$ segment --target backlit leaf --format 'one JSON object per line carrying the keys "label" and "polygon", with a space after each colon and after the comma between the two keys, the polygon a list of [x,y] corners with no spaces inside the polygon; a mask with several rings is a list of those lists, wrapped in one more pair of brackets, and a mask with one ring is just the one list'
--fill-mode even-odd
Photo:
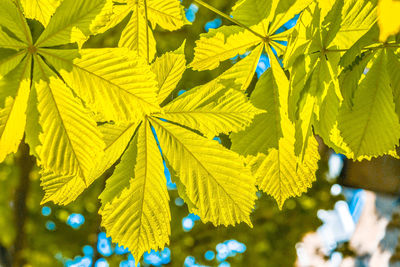
{"label": "backlit leaf", "polygon": [[152,119],[151,122],[157,133],[164,156],[175,170],[181,182],[186,188],[186,194],[191,201],[197,208],[190,211],[199,215],[204,222],[211,222],[215,225],[234,225],[243,221],[252,226],[249,216],[254,205],[255,195],[256,190],[254,184],[254,179],[242,160],[237,154],[225,148],[216,141],[206,139],[188,130],[160,120]]}
{"label": "backlit leaf", "polygon": [[[129,180],[129,187],[123,190],[120,196],[115,198],[104,207],[100,213],[102,216],[102,224],[115,242],[129,248],[135,259],[139,260],[145,251],[163,249],[165,244],[169,244],[169,236],[171,231],[169,225],[171,218],[169,207],[169,198],[164,175],[164,168],[161,156],[148,121],[145,121],[143,126],[139,129],[137,143],[137,153],[130,148],[125,154],[120,164],[120,168],[131,169],[135,165],[134,172],[119,177],[120,179]],[[135,145],[136,141],[130,144]],[[119,172],[115,175],[121,175]]]}

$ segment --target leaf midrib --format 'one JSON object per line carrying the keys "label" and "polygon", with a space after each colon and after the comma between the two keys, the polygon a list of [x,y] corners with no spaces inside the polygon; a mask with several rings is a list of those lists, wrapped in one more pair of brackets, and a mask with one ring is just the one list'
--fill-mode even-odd
{"label": "leaf midrib", "polygon": [[[46,84],[51,92],[51,96],[55,104],[55,106],[56,110],[61,122],[61,124],[64,130],[66,135],[72,151],[74,155],[74,157],[78,164],[80,173],[78,175],[83,181],[86,186],[87,184],[87,183],[85,175],[83,174],[83,170],[80,161],[79,161],[70,137],[66,127],[64,123],[63,117],[62,117],[53,93],[49,83]],[[36,60],[39,64],[37,65],[40,66],[40,69],[44,78],[46,75],[41,62],[36,58]],[[35,57],[39,57],[36,55],[35,55]],[[73,174],[68,174],[71,175],[75,175]]]}
{"label": "leaf midrib", "polygon": [[[211,59],[218,60],[218,62],[220,62],[219,58],[228,53],[236,50],[240,50],[241,48],[250,47],[254,46],[262,42],[261,40],[257,40],[257,41],[250,42],[240,46],[236,46],[235,48],[227,49],[220,53],[205,57],[205,58],[194,61],[190,64],[193,68],[194,66],[192,65],[197,65],[204,62],[205,61],[209,61],[211,57]],[[204,69],[204,67],[200,68],[195,67],[197,68],[195,69]],[[211,40],[213,38],[207,38],[207,40]],[[225,42],[224,44],[226,44]],[[206,69],[208,69],[207,67]]]}
{"label": "leaf midrib", "polygon": [[108,80],[97,74],[86,69],[81,67],[73,62],[71,62],[61,57],[50,53],[46,50],[45,52],[44,49],[40,49],[40,52],[54,57],[65,62],[70,63],[71,63],[72,66],[98,78],[111,85],[116,87],[120,90],[123,91],[137,99],[155,108],[159,109],[159,107],[158,107],[152,103],[147,102],[147,101],[140,97],[130,92],[124,88]]}
{"label": "leaf midrib", "polygon": [[[103,8],[106,4],[105,0],[104,2],[99,5],[94,6],[93,8],[89,10],[81,16],[77,16],[75,20],[71,20],[69,24],[67,25],[65,25],[58,30],[52,33],[47,35],[44,39],[40,40],[40,36],[39,38],[35,45],[36,47],[40,47],[40,43],[41,44],[47,41],[53,37],[53,36],[58,34],[66,29],[70,27],[72,28],[78,22],[84,18],[89,15],[100,6],[103,5]],[[100,11],[100,13],[95,16],[95,17],[102,13]],[[88,1],[93,1],[91,0],[85,0]],[[49,25],[51,21],[47,24]],[[44,31],[41,36],[43,36]],[[91,20],[94,21],[95,19]]]}
{"label": "leaf midrib", "polygon": [[177,143],[180,143],[185,150],[197,161],[200,166],[201,167],[208,173],[210,177],[212,177],[215,182],[222,190],[228,198],[232,200],[232,201],[235,205],[240,211],[240,212],[246,216],[246,213],[243,212],[241,208],[231,196],[232,195],[228,194],[224,187],[222,186],[221,185],[215,177],[210,172],[198,158],[186,147],[186,145],[181,142],[180,141],[173,133],[164,127],[158,122],[154,118],[150,118],[152,122],[156,123],[157,124],[163,129],[171,136],[175,139]]}

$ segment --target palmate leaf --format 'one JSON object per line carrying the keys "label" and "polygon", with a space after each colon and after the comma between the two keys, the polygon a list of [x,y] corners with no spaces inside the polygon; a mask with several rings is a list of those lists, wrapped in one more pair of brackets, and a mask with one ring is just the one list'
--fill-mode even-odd
{"label": "palmate leaf", "polygon": [[51,17],[54,13],[56,9],[59,5],[62,0],[21,0],[21,2],[24,12],[24,14],[26,18],[35,19],[42,23],[46,27],[49,22]]}
{"label": "palmate leaf", "polygon": [[188,130],[160,120],[152,119],[151,123],[157,133],[163,153],[172,167],[177,173],[179,179],[186,189],[186,194],[195,207],[191,212],[199,215],[204,222],[211,222],[215,225],[234,225],[243,221],[251,226],[250,215],[256,197],[253,177],[250,172],[245,166],[239,155],[225,148],[216,141],[206,139]]}
{"label": "palmate leaf", "polygon": [[[319,1],[318,5],[312,4],[300,14],[299,20],[289,37],[289,41],[284,60],[284,64],[286,68],[291,67],[297,58],[306,55],[313,55],[319,52],[324,48],[326,50],[331,50],[341,49],[346,50],[351,48],[363,35],[369,31],[376,21],[376,7],[373,1],[365,0],[359,1],[355,0],[347,1]],[[341,54],[337,51],[333,53],[324,53],[329,55],[334,53]]]}
{"label": "palmate leaf", "polygon": [[[326,1],[319,1],[318,5],[314,4],[309,6],[301,15],[297,24],[292,33],[285,58],[284,63],[286,67],[291,67],[295,60],[300,56],[317,53],[323,50],[338,49],[346,50],[351,48],[363,35],[369,31],[376,21],[376,15],[374,1],[365,0],[361,1],[354,0],[348,1],[337,0],[332,2]],[[329,51],[324,54],[334,54]],[[334,51],[338,54],[341,51]]]}
{"label": "palmate leaf", "polygon": [[275,33],[279,28],[290,19],[303,10],[311,1],[302,0],[284,1],[270,1],[270,3],[259,3],[254,0],[239,1],[234,8],[233,13],[243,18],[245,22],[250,23],[250,21],[258,21],[257,14],[253,15],[255,20],[251,19],[250,7],[255,1],[254,10],[259,6],[268,10],[260,11],[269,15],[264,18],[257,24],[250,27],[253,32],[237,26],[225,26],[212,30],[208,33],[200,35],[200,39],[196,41],[195,56],[192,62],[189,66],[195,70],[210,70],[219,66],[220,62],[244,53],[257,45],[263,44],[267,47],[272,47],[277,51],[282,52],[283,48],[279,42],[287,40],[288,33]]}
{"label": "palmate leaf", "polygon": [[376,19],[374,11],[376,6],[370,1],[347,1],[339,0],[332,3],[321,3],[310,6],[310,10],[314,10],[313,13],[305,12],[302,16],[295,32],[299,33],[297,39],[293,39],[289,45],[285,62],[291,73],[291,79],[289,117],[296,125],[296,153],[303,157],[307,146],[307,140],[312,134],[312,127],[318,119],[320,106],[324,105],[325,98],[331,91],[335,92],[340,102],[343,98],[337,77],[341,70],[338,66],[341,54],[339,48],[349,49],[364,34],[370,30]]}
{"label": "palmate leaf", "polygon": [[[25,127],[26,117],[26,112],[30,88],[31,58],[30,56],[21,62],[17,68],[8,75],[2,79],[0,79],[0,133],[0,162],[2,162],[8,154],[16,152],[23,136]],[[2,96],[3,92],[10,93],[4,99]]]}
{"label": "palmate leaf", "polygon": [[[67,50],[63,53],[60,47],[49,49],[42,46],[57,46],[74,42],[82,43],[89,35],[94,33],[108,21],[112,5],[111,1],[85,1],[63,0],[63,1],[36,43],[32,45],[32,40],[30,30],[25,21],[19,1],[9,1],[0,7],[5,13],[1,21],[0,43],[2,59],[0,65],[0,83],[5,89],[1,91],[2,109],[7,95],[7,109],[1,115],[8,113],[14,97],[16,104],[19,98],[13,90],[18,87],[19,79],[13,70],[24,57],[31,59],[33,54],[33,74],[28,83],[33,85],[30,93],[28,88],[25,105],[19,104],[19,127],[19,131],[12,134],[16,135],[12,141],[9,137],[11,129],[9,122],[5,128],[4,138],[9,144],[4,147],[4,151],[14,145],[14,139],[21,139],[26,120],[26,136],[25,140],[31,148],[30,153],[37,157],[38,163],[43,169],[42,185],[45,192],[44,202],[49,201],[62,204],[66,204],[72,201],[110,165],[110,161],[115,161],[125,149],[108,150],[108,157],[102,157],[104,145],[92,113],[83,104],[81,100],[61,79],[57,78],[61,70],[72,71],[72,60],[81,56],[78,50]],[[40,20],[45,24],[44,18],[36,17],[38,11],[36,7],[43,7],[37,2],[24,2],[25,13]],[[130,61],[124,70],[128,72],[135,68]],[[29,117],[27,120],[22,116],[26,109],[27,101]],[[97,85],[89,83],[90,88],[93,93]],[[44,55],[47,49],[55,55]],[[11,17],[18,18],[15,22],[10,22]],[[50,19],[51,13],[46,13],[46,19]],[[10,117],[14,118],[16,114],[13,110]],[[153,75],[148,67],[148,74]],[[118,76],[113,78],[118,81]],[[74,189],[74,193],[69,192]]]}
{"label": "palmate leaf", "polygon": [[[171,217],[169,207],[169,198],[164,175],[164,168],[160,152],[157,145],[148,121],[145,121],[140,128],[138,133],[137,142],[132,142],[131,145],[137,145],[136,149],[130,149],[125,153],[119,165],[119,172],[115,172],[114,175],[120,175],[119,180],[129,180],[129,187],[123,190],[121,194],[106,205],[100,212],[102,216],[102,225],[112,237],[114,241],[130,249],[135,259],[139,259],[144,252],[153,249],[163,248],[165,244],[169,244],[170,224]],[[130,171],[131,177],[125,170],[130,170],[132,165],[135,165],[134,172]]]}
{"label": "palmate leaf", "polygon": [[[197,118],[206,130],[208,122],[215,135],[226,131],[226,127],[244,127],[253,113],[261,112],[251,105],[242,92],[231,89],[223,89],[212,90],[218,83],[193,89],[164,107],[163,112],[153,113],[145,117],[134,135],[134,125],[129,132],[134,136],[111,177],[107,180],[105,188],[100,197],[102,203],[101,212],[103,219],[103,224],[113,239],[130,249],[138,260],[146,250],[161,248],[168,243],[170,214],[167,205],[168,196],[164,197],[166,188],[162,159],[150,126],[153,127],[159,141],[163,156],[171,171],[177,174],[174,180],[178,186],[178,192],[185,200],[191,212],[199,214],[205,222],[209,221],[215,224],[235,224],[244,221],[251,225],[249,215],[254,204],[255,196],[254,179],[251,175],[250,169],[244,165],[244,160],[237,154],[225,148],[217,142],[203,137],[186,128],[165,121],[172,106],[185,107],[188,114],[194,113],[201,105],[205,113]],[[175,68],[177,62],[166,57],[180,55],[175,52],[163,56],[155,61],[158,67],[154,69],[160,81],[169,81],[168,92],[173,90],[185,68],[183,63],[178,64],[178,71],[167,71]],[[124,132],[128,125],[114,125],[104,124],[108,131],[116,131],[110,136],[119,136],[118,132]],[[242,110],[241,118],[229,104],[228,97]],[[158,94],[161,103],[160,94],[168,95],[161,90],[166,83],[160,82]],[[179,104],[187,95],[189,99],[187,105]],[[147,187],[147,183],[156,183],[156,190]],[[200,125],[188,125],[195,130],[199,131]],[[163,209],[163,213],[153,214],[157,208]],[[143,204],[142,208],[137,205],[141,200]],[[149,216],[158,223],[154,225]],[[225,109],[225,115],[218,111]],[[228,125],[232,120],[235,126]]]}
{"label": "palmate leaf", "polygon": [[[39,57],[35,57],[34,69],[35,77],[40,71],[38,61],[45,70],[48,64],[61,75],[64,81],[69,81],[68,85],[73,87],[73,91],[90,107],[95,111],[100,112],[101,119],[117,121],[119,126],[121,121],[128,121],[132,124],[137,123],[142,114],[148,113],[152,110],[160,111],[156,99],[156,83],[154,76],[146,62],[125,49],[93,50],[65,50],[58,48],[42,48],[38,47],[36,52],[45,59],[46,64]],[[43,169],[42,185],[46,193],[43,202],[51,201],[65,205],[74,200],[88,186],[116,161],[123,152],[132,135],[134,130],[128,129],[118,137],[113,135],[118,129],[108,130],[104,133],[107,142],[115,137],[114,141],[108,144],[104,149],[107,154],[103,154],[104,144],[99,148],[92,149],[91,145],[87,146],[79,143],[79,138],[70,147],[76,148],[78,156],[75,161],[68,157],[63,161],[50,151],[43,150],[45,140],[51,141],[50,137],[43,137],[47,130],[48,124],[43,125],[43,108],[48,108],[52,105],[43,106],[43,100],[48,100],[43,92],[39,95],[39,89],[46,91],[42,88],[34,87],[29,102],[30,119],[27,123],[27,131],[26,140],[32,148],[31,153],[37,157]],[[53,88],[48,82],[47,94],[51,88],[60,97],[71,97],[75,99],[67,104],[76,104],[81,107],[73,107],[86,114],[77,114],[75,123],[69,109],[63,106],[63,101],[56,104],[61,107],[59,114],[59,121],[66,117],[67,130],[61,129],[64,124],[58,124],[53,130],[61,134],[73,129],[73,135],[78,133],[69,123],[78,124],[78,117],[88,121],[84,122],[82,126],[94,131],[98,136],[91,139],[89,144],[97,143],[100,139],[100,133],[95,124],[94,118],[65,84],[60,83]],[[93,33],[106,22],[108,11],[106,7],[96,10],[89,9],[81,13],[71,10],[77,16],[75,21],[71,21],[70,17],[58,25],[61,31],[54,34],[60,42],[80,41],[78,40],[66,40],[62,31],[69,31],[70,27],[75,27],[72,31],[76,30],[76,22],[83,29],[87,29],[91,31],[83,32],[85,36]],[[46,82],[50,81],[48,76],[55,76],[55,73],[46,72],[38,76]],[[58,12],[63,9],[61,5],[51,20],[56,20]],[[78,171],[75,165],[78,161],[85,166],[79,166]],[[81,152],[85,149],[93,150],[91,153]],[[76,189],[74,194],[69,193],[72,187]],[[70,94],[69,96],[63,95],[62,92]],[[94,20],[88,18],[95,15]],[[143,109],[137,109],[143,104]],[[98,94],[99,87],[102,94]],[[69,3],[69,8],[74,4]],[[66,90],[55,90],[62,88]],[[83,139],[88,136],[83,135]]]}
{"label": "palmate leaf", "polygon": [[[250,82],[262,51],[265,48],[271,61],[275,57],[272,48],[280,54],[285,50],[279,42],[287,40],[288,32],[276,34],[276,30],[279,28],[296,14],[300,12],[310,4],[310,1],[299,1],[272,1],[269,4],[257,3],[257,5],[263,5],[271,9],[263,12],[269,15],[256,25],[250,27],[254,32],[233,26],[222,27],[216,30],[211,31],[207,34],[202,35],[196,43],[195,53],[195,57],[193,61],[190,65],[194,70],[201,70],[212,69],[219,66],[220,62],[244,52],[257,45],[250,55],[253,68],[248,68],[249,64],[247,63],[240,66],[241,62],[237,63],[238,68],[232,67],[233,72],[229,74],[229,79],[234,79],[238,73],[239,67],[245,67],[246,71],[251,70],[245,80],[243,89],[247,88]],[[258,2],[253,0],[245,0],[239,2],[234,8],[234,13],[237,14],[245,20],[252,21],[251,16],[249,12],[251,3]],[[223,76],[228,76],[228,70]],[[303,148],[299,147],[298,153]]]}
{"label": "palmate leaf", "polygon": [[43,131],[39,136],[41,146],[34,148],[39,156],[38,160],[41,166],[46,170],[58,175],[77,175],[82,178],[83,182],[87,183],[86,179],[89,175],[95,163],[95,158],[103,153],[104,143],[93,119],[90,115],[89,111],[85,109],[79,99],[74,96],[71,91],[45,64],[42,60],[35,56],[36,63],[34,85],[36,90],[38,101],[39,122]]}
{"label": "palmate leaf", "polygon": [[387,69],[393,67],[387,65],[388,61],[387,51],[383,50],[376,53],[374,62],[365,77],[361,80],[352,100],[353,105],[344,104],[340,112],[338,120],[339,122],[339,128],[342,134],[344,140],[348,145],[354,154],[354,159],[360,160],[366,157],[376,157],[387,153],[394,149],[398,144],[400,136],[400,129],[399,118],[396,114],[392,88],[389,75]]}
{"label": "palmate leaf", "polygon": [[[289,85],[285,75],[278,65],[273,64],[273,69],[268,70],[261,76],[251,97],[256,107],[265,109],[267,113],[257,115],[250,127],[243,132],[232,134],[232,149],[242,154],[247,156],[248,165],[252,167],[252,171],[256,178],[258,187],[265,192],[275,198],[281,209],[285,200],[290,197],[297,196],[306,191],[315,179],[315,171],[317,170],[319,157],[317,143],[314,137],[310,137],[307,142],[306,152],[303,158],[296,155],[295,150],[295,127],[288,117],[287,110],[287,102]],[[266,128],[265,125],[271,125]]]}
{"label": "palmate leaf", "polygon": [[54,65],[68,85],[94,110],[101,113],[105,120],[124,121],[136,121],[146,114],[159,111],[156,95],[157,86],[154,75],[143,58],[138,57],[135,53],[123,48],[105,48],[103,49],[84,49],[79,51],[73,50],[64,50],[40,49],[39,53],[43,55],[46,59]]}
{"label": "palmate leaf", "polygon": [[[354,97],[359,87],[360,80],[365,78],[366,67],[375,64],[376,56],[374,52],[369,51],[369,52],[363,54],[351,67],[344,70],[341,74],[339,78],[342,91],[345,100],[340,102],[336,95],[329,92],[320,108],[319,120],[314,126],[314,130],[319,136],[323,138],[324,142],[336,152],[346,155],[348,158],[357,159],[370,159],[377,155],[369,154],[371,155],[366,154],[357,158],[353,150],[343,138],[343,134],[341,131],[341,123],[338,119],[352,109],[355,103],[355,98]],[[387,62],[385,62],[390,85],[393,92],[393,101],[396,106],[396,114],[397,112],[398,95],[396,92],[399,84],[397,75],[394,75],[397,66],[400,66],[400,62],[391,49],[386,49]],[[394,148],[384,153],[394,156],[396,154]],[[371,75],[377,75],[378,71]]]}
{"label": "palmate leaf", "polygon": [[83,0],[63,0],[43,32],[38,39],[35,44],[36,47],[45,47],[54,46],[76,42],[81,45],[87,40],[88,36],[94,34],[107,23],[112,12],[112,1],[108,0],[93,0],[89,1]]}
{"label": "palmate leaf", "polygon": [[[31,146],[31,153],[37,157],[39,165],[43,168],[42,185],[46,193],[43,202],[51,201],[62,204],[66,204],[74,200],[83,190],[116,161],[123,152],[135,129],[127,129],[118,136],[113,135],[117,130],[105,132],[106,141],[116,138],[105,147],[92,113],[84,107],[81,98],[88,107],[101,107],[99,112],[106,111],[104,119],[119,121],[128,121],[132,124],[139,123],[138,117],[153,111],[159,111],[156,95],[156,83],[154,76],[146,62],[124,49],[111,49],[98,52],[94,50],[63,50],[45,47],[77,42],[81,44],[91,34],[95,33],[109,21],[111,1],[78,1],[64,0],[35,44],[32,43],[30,30],[25,21],[19,1],[2,2],[1,9],[5,13],[0,22],[1,27],[9,27],[6,32],[1,29],[0,36],[1,57],[0,68],[1,94],[2,142],[8,142],[2,148],[2,158],[17,147],[24,131],[26,103],[29,102],[29,117],[26,130],[26,142]],[[22,94],[25,90],[20,90],[19,64],[25,57],[31,59],[34,54],[33,70],[27,72],[28,77],[33,72],[32,90],[29,94],[31,80],[26,81],[26,93]],[[34,17],[36,3],[24,2],[25,11]],[[104,98],[98,99],[97,89],[100,84]],[[140,101],[144,102],[143,109],[136,110]],[[73,88],[74,92],[63,82],[68,80]],[[105,69],[101,63],[115,65]],[[10,20],[21,17],[21,22]],[[56,77],[63,74],[63,81]],[[16,120],[20,121],[16,129]],[[12,125],[8,119],[13,118]],[[103,154],[104,149],[108,154]]]}

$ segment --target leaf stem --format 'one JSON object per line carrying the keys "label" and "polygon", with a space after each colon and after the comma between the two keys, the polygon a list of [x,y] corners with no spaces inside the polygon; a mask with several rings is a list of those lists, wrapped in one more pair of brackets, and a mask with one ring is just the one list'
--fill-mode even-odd
{"label": "leaf stem", "polygon": [[212,6],[206,3],[201,0],[194,0],[194,2],[195,2],[202,6],[219,15],[224,18],[241,27],[249,31],[255,35],[259,37],[264,40],[266,39],[266,37],[253,30],[249,27],[240,22],[233,18],[220,11]]}
{"label": "leaf stem", "polygon": [[146,47],[147,51],[146,50],[147,54],[147,64],[149,64],[150,58],[149,60],[150,55],[149,48],[149,38],[148,21],[148,15],[147,4],[147,0],[144,0],[145,19],[146,21],[146,45],[147,43]]}

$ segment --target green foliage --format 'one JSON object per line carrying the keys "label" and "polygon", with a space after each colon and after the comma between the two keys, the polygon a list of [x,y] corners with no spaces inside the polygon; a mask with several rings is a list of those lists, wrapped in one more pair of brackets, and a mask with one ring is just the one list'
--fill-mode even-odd
{"label": "green foliage", "polygon": [[[186,55],[190,55],[185,42],[173,52],[157,53],[156,28],[171,31],[179,30],[187,24],[180,0],[90,0],[34,1],[0,0],[0,141],[0,162],[16,150],[24,137],[41,170],[41,184],[45,192],[42,203],[49,201],[64,205],[73,201],[93,182],[116,163],[116,167],[100,197],[102,224],[115,241],[129,248],[138,260],[146,250],[161,248],[169,242],[170,224],[169,198],[163,174],[163,160],[172,168],[180,195],[193,213],[198,214],[204,222],[211,222],[215,225],[233,225],[244,222],[251,226],[250,214],[254,206],[257,187],[275,198],[280,209],[289,197],[298,196],[307,190],[315,180],[319,157],[314,131],[333,149],[357,160],[394,153],[400,137],[399,112],[400,108],[399,41],[397,22],[392,25],[385,19],[391,8],[398,8],[398,4],[389,0],[371,1],[239,0],[232,9],[232,17],[222,15],[236,25],[227,25],[201,35],[195,44],[193,61],[187,66],[196,71],[214,70],[229,59],[245,52],[251,53],[215,78],[176,98],[174,93],[186,71]],[[90,37],[122,26],[118,47],[83,48]],[[259,58],[263,52],[267,53],[271,67],[258,81],[254,89],[252,81]],[[299,22],[293,29],[282,32],[276,31],[296,14],[300,14]],[[211,139],[221,134],[230,135],[230,139],[222,145]],[[195,1],[213,11],[222,14],[202,1]],[[246,91],[251,92],[249,100]],[[281,43],[288,41],[287,47]]]}

